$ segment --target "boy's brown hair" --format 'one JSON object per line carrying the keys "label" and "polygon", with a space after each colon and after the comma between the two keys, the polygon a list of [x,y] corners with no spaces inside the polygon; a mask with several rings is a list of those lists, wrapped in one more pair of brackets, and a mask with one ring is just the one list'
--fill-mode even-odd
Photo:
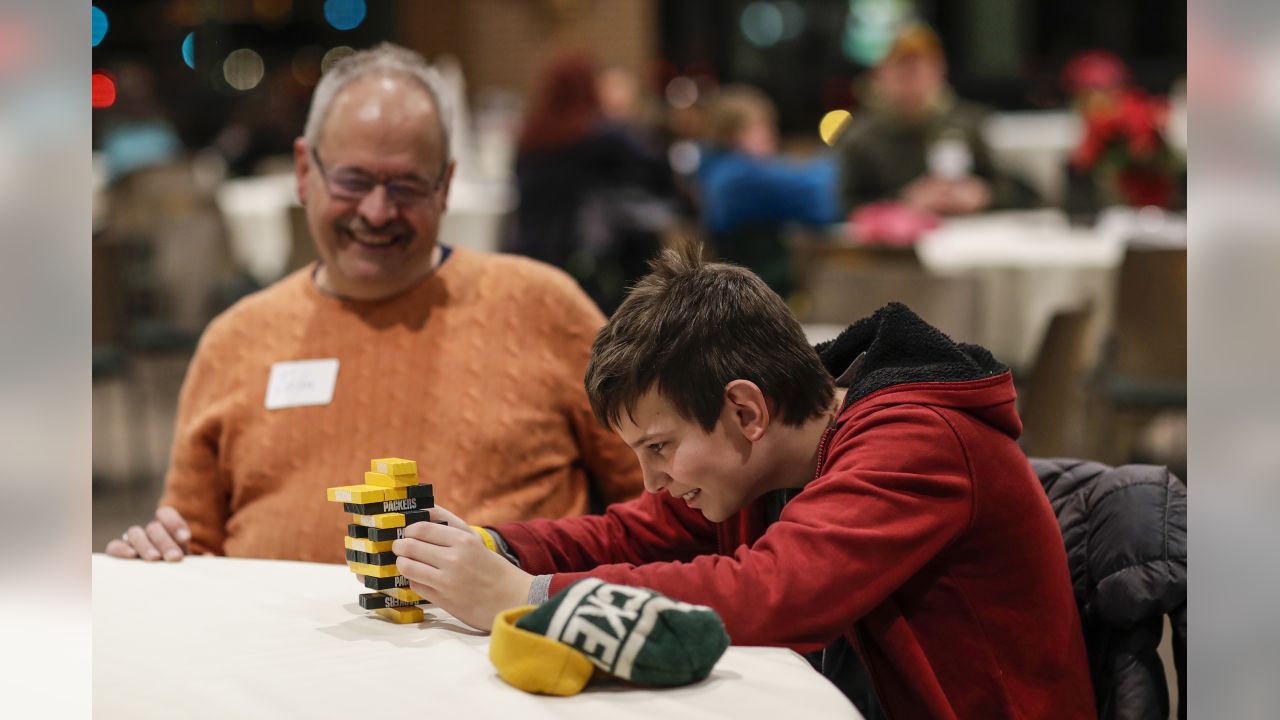
{"label": "boy's brown hair", "polygon": [[788,307],[756,274],[732,264],[703,262],[700,245],[688,241],[662,253],[650,263],[651,272],[638,281],[595,340],[585,378],[586,390],[596,419],[605,427],[616,428],[624,411],[630,417],[640,397],[653,387],[674,406],[683,418],[694,420],[709,433],[720,416],[726,384],[738,378],[753,381],[773,404],[773,411],[783,424],[798,425],[828,410],[834,396],[834,383]]}

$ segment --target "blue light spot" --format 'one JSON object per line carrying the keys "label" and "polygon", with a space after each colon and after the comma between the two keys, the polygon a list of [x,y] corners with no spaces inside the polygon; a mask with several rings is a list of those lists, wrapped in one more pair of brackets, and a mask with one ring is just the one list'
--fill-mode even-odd
{"label": "blue light spot", "polygon": [[326,0],[324,6],[324,14],[327,21],[335,28],[339,30],[350,30],[359,26],[364,19],[367,11],[365,0]]}
{"label": "blue light spot", "polygon": [[186,35],[181,47],[182,56],[185,63],[190,69],[195,69],[194,31]]}
{"label": "blue light spot", "polygon": [[92,18],[91,22],[92,42],[92,46],[97,47],[102,41],[108,31],[109,23],[106,13],[96,6],[91,6]]}
{"label": "blue light spot", "polygon": [[763,48],[775,45],[782,39],[785,31],[785,22],[784,17],[778,6],[771,2],[753,2],[744,9],[740,18],[740,28],[746,39],[753,45]]}

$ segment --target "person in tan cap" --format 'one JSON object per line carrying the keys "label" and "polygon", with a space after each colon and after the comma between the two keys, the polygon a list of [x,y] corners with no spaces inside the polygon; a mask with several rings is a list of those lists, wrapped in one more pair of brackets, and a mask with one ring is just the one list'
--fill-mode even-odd
{"label": "person in tan cap", "polygon": [[981,106],[958,99],[946,82],[947,67],[941,42],[929,27],[916,24],[901,29],[887,54],[872,72],[867,108],[858,112],[836,145],[840,160],[840,196],[845,213],[870,202],[894,200],[937,214],[963,214],[1020,204],[1018,188],[996,170],[980,129],[986,112]]}

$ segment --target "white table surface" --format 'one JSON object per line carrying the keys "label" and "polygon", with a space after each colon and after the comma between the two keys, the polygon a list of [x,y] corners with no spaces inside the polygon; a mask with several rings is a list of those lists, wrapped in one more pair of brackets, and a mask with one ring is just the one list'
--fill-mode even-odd
{"label": "white table surface", "polygon": [[1029,270],[1106,270],[1118,267],[1125,248],[1124,237],[1068,225],[1065,216],[1055,210],[994,212],[946,219],[939,228],[925,234],[915,248],[921,262],[930,272],[942,274],[998,268]]}
{"label": "white table surface", "polygon": [[439,609],[427,609],[424,623],[397,626],[359,608],[357,595],[366,591],[343,565],[196,557],[169,565],[93,555],[93,705],[96,718],[355,718],[364,717],[503,718],[734,718],[859,718],[852,705],[796,653],[778,648],[730,647],[706,681],[687,687],[657,690],[594,683],[576,697],[555,698],[530,695],[504,684],[488,658],[488,636],[472,630]]}

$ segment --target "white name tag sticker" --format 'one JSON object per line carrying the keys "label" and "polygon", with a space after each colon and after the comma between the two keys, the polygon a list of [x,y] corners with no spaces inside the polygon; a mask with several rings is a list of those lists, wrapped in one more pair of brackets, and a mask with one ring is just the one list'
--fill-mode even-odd
{"label": "white name tag sticker", "polygon": [[270,372],[265,400],[265,409],[272,410],[294,407],[328,405],[332,400],[340,362],[335,358],[321,359],[279,362],[272,365]]}

